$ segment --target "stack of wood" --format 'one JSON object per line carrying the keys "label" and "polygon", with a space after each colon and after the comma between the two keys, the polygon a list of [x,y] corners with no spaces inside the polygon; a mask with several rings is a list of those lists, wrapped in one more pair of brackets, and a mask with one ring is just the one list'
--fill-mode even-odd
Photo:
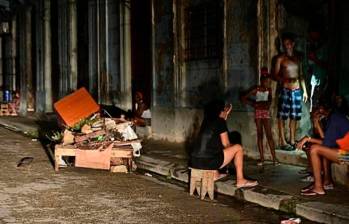
{"label": "stack of wood", "polygon": [[[60,149],[64,151],[64,148],[79,150],[88,151],[103,151],[108,148],[112,143],[113,147],[113,150],[118,150],[112,152],[110,160],[111,172],[120,172],[129,171],[135,168],[133,160],[134,149],[131,145],[135,143],[140,144],[140,140],[136,139],[131,141],[127,141],[123,138],[122,133],[118,132],[131,125],[127,121],[114,118],[99,118],[97,119],[93,118],[94,122],[91,123],[88,119],[83,122],[85,122],[79,130],[72,128],[68,128],[64,131],[62,141],[59,145]],[[64,157],[64,152],[60,154]]]}
{"label": "stack of wood", "polygon": [[10,115],[9,106],[7,103],[1,103],[0,106],[0,116],[8,116]]}
{"label": "stack of wood", "polygon": [[16,105],[13,103],[1,103],[0,106],[0,116],[18,116],[17,109]]}
{"label": "stack of wood", "polygon": [[116,118],[97,118],[99,119],[92,118],[94,119],[93,123],[88,120],[84,123],[80,129],[75,127],[66,129],[63,134],[62,145],[73,145],[77,148],[89,150],[90,149],[94,149],[103,148],[113,142],[117,145],[125,145],[126,142],[120,132],[123,129],[119,127],[126,127],[131,124],[124,120]]}

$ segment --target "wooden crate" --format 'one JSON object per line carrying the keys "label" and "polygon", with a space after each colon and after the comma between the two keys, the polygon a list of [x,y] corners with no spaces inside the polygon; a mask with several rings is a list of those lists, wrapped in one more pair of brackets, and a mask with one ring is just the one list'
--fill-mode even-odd
{"label": "wooden crate", "polygon": [[[113,146],[111,154],[111,158],[121,158],[127,160],[127,167],[129,172],[133,171],[132,170],[133,153],[133,149],[130,147],[117,147]],[[68,146],[56,145],[55,148],[55,171],[59,171],[59,163],[61,160],[63,155],[64,156],[68,156],[75,157],[76,153],[75,148],[72,147],[74,146]]]}
{"label": "wooden crate", "polygon": [[7,103],[1,103],[0,106],[0,116],[8,116],[10,115],[10,111],[9,104]]}

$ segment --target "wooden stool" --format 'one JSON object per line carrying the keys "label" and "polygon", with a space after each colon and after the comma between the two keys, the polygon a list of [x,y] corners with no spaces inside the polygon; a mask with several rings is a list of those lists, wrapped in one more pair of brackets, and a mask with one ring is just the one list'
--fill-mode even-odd
{"label": "wooden stool", "polygon": [[190,195],[193,195],[195,188],[202,201],[204,199],[207,193],[208,193],[210,199],[213,200],[214,198],[214,178],[216,171],[217,170],[205,170],[190,168],[191,170],[190,185]]}

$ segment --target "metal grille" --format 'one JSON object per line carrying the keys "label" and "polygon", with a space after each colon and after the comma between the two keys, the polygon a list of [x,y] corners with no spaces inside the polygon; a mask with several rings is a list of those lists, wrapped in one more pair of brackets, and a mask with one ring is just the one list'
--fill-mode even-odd
{"label": "metal grille", "polygon": [[222,56],[223,28],[223,9],[222,4],[218,4],[218,2],[213,3],[204,3],[196,6],[192,6],[185,9],[185,20],[186,24],[185,29],[185,44],[185,61],[219,58]]}

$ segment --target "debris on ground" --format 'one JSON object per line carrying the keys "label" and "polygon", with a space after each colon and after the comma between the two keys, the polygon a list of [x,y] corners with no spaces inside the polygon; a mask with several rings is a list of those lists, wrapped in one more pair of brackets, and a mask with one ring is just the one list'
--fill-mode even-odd
{"label": "debris on ground", "polygon": [[290,218],[286,220],[282,220],[280,224],[297,224],[301,223],[301,219],[299,218]]}
{"label": "debris on ground", "polygon": [[24,167],[30,165],[34,159],[33,157],[26,157],[22,158],[17,164],[17,167]]}

